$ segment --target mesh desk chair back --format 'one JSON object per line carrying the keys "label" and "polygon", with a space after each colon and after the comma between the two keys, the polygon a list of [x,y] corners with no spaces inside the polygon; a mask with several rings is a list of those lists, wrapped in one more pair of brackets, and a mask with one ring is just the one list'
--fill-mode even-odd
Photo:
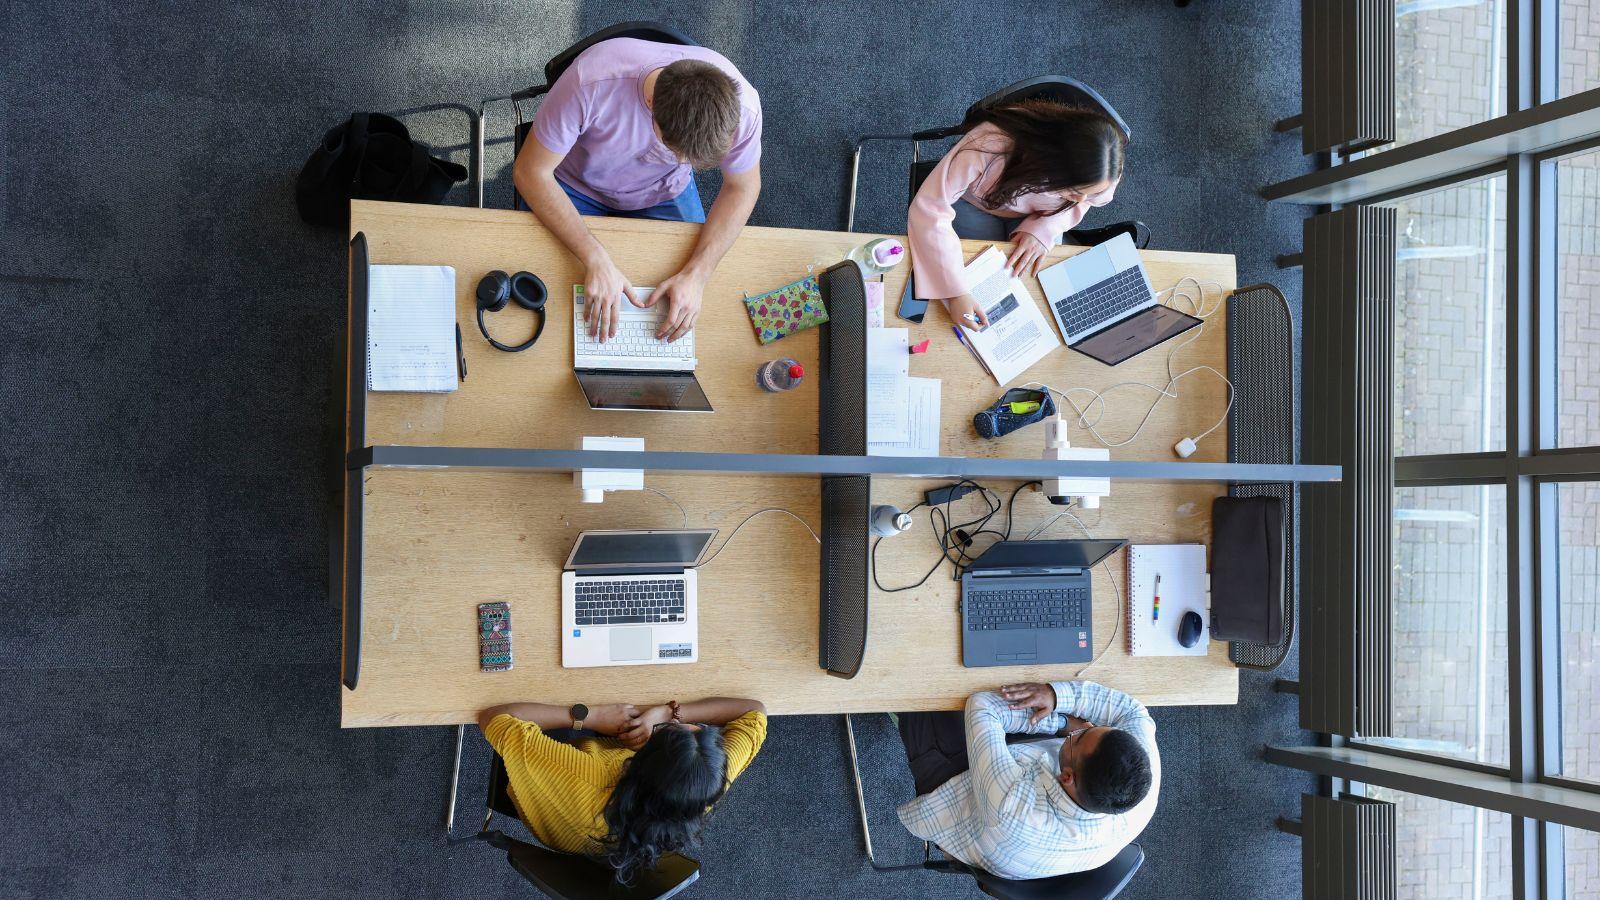
{"label": "mesh desk chair back", "polygon": [[508,862],[515,870],[547,896],[561,900],[664,900],[679,894],[699,878],[699,862],[676,853],[662,855],[655,870],[640,873],[631,885],[616,884],[611,868],[603,862],[585,856],[562,853],[512,838],[502,832],[487,828],[495,812],[514,817],[518,815],[506,788],[508,780],[503,760],[495,753],[489,781],[488,802],[489,812],[478,838],[506,852]]}
{"label": "mesh desk chair back", "polygon": [[[543,85],[536,85],[503,97],[489,98],[480,103],[478,118],[478,139],[476,149],[476,161],[479,207],[483,207],[483,133],[485,122],[484,109],[489,103],[501,100],[511,100],[516,115],[517,123],[514,130],[513,156],[519,151],[534,123],[522,119],[521,102],[545,94],[581,53],[597,43],[616,38],[629,38],[683,46],[700,46],[694,40],[678,29],[662,23],[647,21],[631,21],[616,24],[592,33],[549,60],[544,67],[545,80]],[[520,196],[513,189],[513,204],[515,209],[524,210],[528,208]]]}

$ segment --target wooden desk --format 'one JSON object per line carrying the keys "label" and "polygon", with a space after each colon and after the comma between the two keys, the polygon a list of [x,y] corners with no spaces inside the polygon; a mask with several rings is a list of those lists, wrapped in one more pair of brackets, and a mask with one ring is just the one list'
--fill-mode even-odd
{"label": "wooden desk", "polygon": [[[569,475],[372,469],[364,482],[364,636],[359,687],[341,691],[343,726],[467,723],[484,706],[516,700],[601,703],[722,694],[757,696],[778,714],[958,708],[967,694],[1002,681],[1074,677],[1080,667],[961,668],[954,584],[943,570],[917,591],[872,594],[871,639],[860,675],[849,681],[828,676],[817,666],[818,547],[785,516],[766,515],[748,524],[732,547],[701,572],[701,660],[694,665],[563,670],[559,657],[559,569],[577,533],[587,528],[676,527],[678,511],[653,493],[613,495],[600,505],[580,504]],[[752,383],[755,366],[782,353],[816,365],[815,331],[763,349],[753,339],[739,298],[829,266],[870,235],[747,227],[710,284],[697,338],[701,379],[718,411],[708,416],[588,412],[571,374],[570,290],[579,266],[527,213],[356,202],[351,227],[367,234],[372,261],[454,265],[470,378],[458,393],[440,396],[369,394],[366,443],[567,448],[584,433],[644,436],[652,449],[814,453],[817,449],[815,380],[787,395],[767,395]],[[1083,674],[1155,704],[1236,703],[1237,674],[1218,643],[1207,658],[1129,659],[1110,581],[1098,572],[1096,640],[1114,644],[1099,665]],[[971,432],[970,417],[1001,393],[949,334],[949,321],[936,303],[912,339],[933,338],[933,352],[913,359],[912,374],[943,378],[943,454],[1024,457],[1043,449],[1040,428],[988,443]],[[816,526],[820,520],[817,479],[775,476],[651,475],[648,483],[684,503],[693,526],[717,527],[725,538],[744,517],[763,506],[785,506]],[[1100,515],[1084,517],[1094,534],[1148,542],[1209,540],[1209,502],[1223,485],[1117,484]],[[490,268],[527,268],[543,277],[551,291],[550,324],[537,348],[515,356],[491,350],[477,335],[471,291]],[[692,246],[694,226],[606,218],[589,225],[636,283],[653,284],[670,274]],[[1207,375],[1194,375],[1181,384],[1182,399],[1164,401],[1141,438],[1116,457],[1165,459],[1177,438],[1203,431],[1223,413],[1225,390]],[[1163,385],[1164,349],[1112,369],[1064,349],[1019,378],[1102,388],[1129,378]],[[512,602],[516,667],[510,673],[484,674],[477,670],[476,605],[493,599]],[[878,560],[885,585],[912,582],[930,567],[936,550],[920,511],[916,530],[886,543]],[[1145,265],[1158,290],[1189,274],[1234,287],[1232,257],[1147,251]],[[1130,388],[1107,411],[1100,431],[1114,440],[1132,431],[1154,394]],[[1223,368],[1225,342],[1220,311],[1183,359]],[[1056,511],[1035,492],[1018,497],[1013,535],[1025,535]],[[885,478],[874,485],[875,499],[909,507],[926,484]],[[1202,443],[1195,460],[1225,460],[1224,428]],[[514,339],[528,318],[509,308],[502,327]],[[904,284],[899,271],[885,285],[891,308]],[[1062,519],[1049,534],[1073,537],[1073,525]]]}

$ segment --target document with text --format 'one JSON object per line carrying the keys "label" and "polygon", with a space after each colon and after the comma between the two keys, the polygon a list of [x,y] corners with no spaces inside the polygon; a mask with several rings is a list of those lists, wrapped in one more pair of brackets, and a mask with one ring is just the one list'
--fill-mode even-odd
{"label": "document with text", "polygon": [[1005,267],[1006,256],[992,245],[967,265],[964,271],[969,285],[969,291],[985,311],[990,324],[981,331],[963,331],[962,336],[999,384],[1004,386],[1061,345],[1061,341],[1022,282]]}

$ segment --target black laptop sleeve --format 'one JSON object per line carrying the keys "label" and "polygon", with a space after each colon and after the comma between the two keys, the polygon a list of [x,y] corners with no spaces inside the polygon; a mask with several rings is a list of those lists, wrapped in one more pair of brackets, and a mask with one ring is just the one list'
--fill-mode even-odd
{"label": "black laptop sleeve", "polygon": [[1219,497],[1213,503],[1213,537],[1211,591],[1212,614],[1211,635],[1217,639],[1276,645],[1283,639],[1282,598],[1284,587],[1285,556],[1281,501],[1274,497]]}

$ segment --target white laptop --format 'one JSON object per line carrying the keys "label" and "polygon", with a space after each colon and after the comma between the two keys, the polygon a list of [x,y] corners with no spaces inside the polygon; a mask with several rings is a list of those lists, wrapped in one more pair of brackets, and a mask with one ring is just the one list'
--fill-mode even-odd
{"label": "white laptop", "polygon": [[[589,333],[584,317],[584,286],[573,285],[574,371],[592,410],[712,412],[712,408],[694,373],[697,364],[693,329],[673,343],[654,336],[666,312],[665,307],[639,308],[625,298],[618,305],[619,321],[617,333],[603,342]],[[653,288],[634,289],[642,301],[653,292]]]}
{"label": "white laptop", "polygon": [[583,531],[576,540],[562,573],[562,666],[570,668],[695,662],[698,658],[697,575],[694,566],[717,533],[714,529],[696,530],[623,530]]}
{"label": "white laptop", "polygon": [[1114,366],[1202,323],[1200,319],[1157,302],[1131,237],[1125,233],[1039,272],[1038,278],[1063,339],[1069,347],[1106,364]]}

